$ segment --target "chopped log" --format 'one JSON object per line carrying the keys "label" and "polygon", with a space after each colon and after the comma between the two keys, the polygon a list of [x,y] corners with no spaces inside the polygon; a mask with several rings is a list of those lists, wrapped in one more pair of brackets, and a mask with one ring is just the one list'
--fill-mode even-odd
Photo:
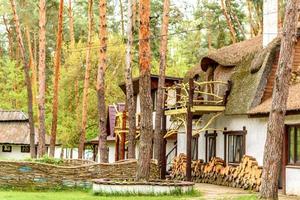
{"label": "chopped log", "polygon": [[[224,160],[220,158],[216,157],[212,159],[209,163],[204,163],[203,160],[196,160],[192,162],[192,175],[193,181],[203,183],[208,183],[226,186],[242,188],[248,190],[259,191],[261,183],[262,168],[258,166],[256,159],[250,156],[245,155],[242,159],[241,163],[238,166],[226,165]],[[184,154],[180,154],[173,159],[172,165],[171,178],[181,180],[185,179],[186,167],[186,157]]]}

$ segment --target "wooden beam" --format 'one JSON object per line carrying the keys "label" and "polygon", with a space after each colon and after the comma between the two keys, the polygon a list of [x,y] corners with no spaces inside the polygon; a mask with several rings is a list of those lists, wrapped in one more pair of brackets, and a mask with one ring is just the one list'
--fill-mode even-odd
{"label": "wooden beam", "polygon": [[[167,142],[166,138],[163,138],[162,146],[161,157],[161,179],[165,179],[166,173],[166,146]],[[165,135],[167,133],[166,126],[166,115],[163,114],[162,119],[162,133],[160,134]]]}
{"label": "wooden beam", "polygon": [[209,105],[211,106],[207,105],[204,105],[200,106],[193,106],[191,109],[192,112],[197,112],[195,113],[202,112],[221,112],[225,110],[225,106],[219,106]]}
{"label": "wooden beam", "polygon": [[115,161],[118,161],[119,159],[119,141],[120,143],[119,138],[117,134],[115,134]]}
{"label": "wooden beam", "polygon": [[282,175],[281,177],[282,179],[282,186],[283,194],[286,195],[286,166],[288,162],[288,126],[285,126],[285,130],[283,138],[283,146],[282,163],[282,167],[281,165],[282,169],[281,168],[282,172],[281,171]]}
{"label": "wooden beam", "polygon": [[191,176],[191,163],[192,157],[191,159],[192,153],[192,147],[191,149],[192,141],[192,126],[193,114],[191,110],[191,109],[193,105],[193,97],[194,87],[194,83],[193,79],[189,79],[189,99],[187,107],[187,138],[186,142],[187,150],[187,160],[186,173],[186,177],[187,181],[191,181],[192,177]]}
{"label": "wooden beam", "polygon": [[227,135],[225,134],[227,130],[226,126],[224,129],[224,160],[226,164],[227,162]]}
{"label": "wooden beam", "polygon": [[[226,107],[225,106],[203,105],[197,105],[199,106],[195,106],[191,107],[191,112],[199,114],[203,114],[213,112],[220,112],[224,111]],[[173,109],[167,110],[165,111],[165,115],[170,115],[183,114],[187,113],[187,108],[179,108],[177,109]]]}
{"label": "wooden beam", "polygon": [[165,115],[171,115],[182,114],[187,113],[187,109],[185,108],[179,108],[177,109],[166,110],[165,112]]}
{"label": "wooden beam", "polygon": [[[124,160],[125,158],[125,148],[126,136],[126,132],[123,132],[121,134],[121,138],[120,153],[120,160]],[[122,130],[126,131],[124,130],[126,130],[126,111],[124,111],[122,117]]]}

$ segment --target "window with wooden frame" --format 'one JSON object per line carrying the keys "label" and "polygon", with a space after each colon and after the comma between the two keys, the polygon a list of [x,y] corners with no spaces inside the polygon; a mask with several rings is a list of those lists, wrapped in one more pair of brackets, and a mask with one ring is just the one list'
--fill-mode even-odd
{"label": "window with wooden frame", "polygon": [[193,136],[192,141],[192,160],[198,160],[198,143],[199,135],[195,135],[197,136]]}
{"label": "window with wooden frame", "polygon": [[214,157],[216,157],[216,142],[217,132],[215,131],[212,133],[208,133],[208,131],[206,131],[205,136],[205,149],[206,147],[205,158],[206,162],[208,162]]}
{"label": "window with wooden frame", "polygon": [[227,131],[225,128],[224,135],[224,160],[228,163],[232,164],[236,164],[240,163],[242,158],[245,153],[246,135],[247,132],[245,127],[243,127],[243,130],[237,131]]}
{"label": "window with wooden frame", "polygon": [[30,153],[30,146],[28,145],[22,145],[21,148],[21,153]]}
{"label": "window with wooden frame", "polygon": [[12,146],[10,145],[3,145],[2,148],[2,152],[12,152]]}
{"label": "window with wooden frame", "polygon": [[291,165],[300,165],[300,125],[292,125],[287,127],[287,137],[288,146],[287,150],[288,156],[288,164]]}

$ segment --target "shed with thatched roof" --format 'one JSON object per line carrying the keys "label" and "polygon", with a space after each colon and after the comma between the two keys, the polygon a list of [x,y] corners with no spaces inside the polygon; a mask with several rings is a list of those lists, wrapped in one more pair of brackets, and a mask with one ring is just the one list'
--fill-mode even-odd
{"label": "shed with thatched roof", "polygon": [[[26,158],[30,156],[30,136],[29,123],[28,116],[24,112],[20,111],[14,111],[0,110],[0,158],[11,159],[21,159]],[[38,135],[36,132],[35,137],[35,141],[36,147],[38,144]],[[46,136],[46,144],[48,145],[50,144],[50,140],[49,136]]]}

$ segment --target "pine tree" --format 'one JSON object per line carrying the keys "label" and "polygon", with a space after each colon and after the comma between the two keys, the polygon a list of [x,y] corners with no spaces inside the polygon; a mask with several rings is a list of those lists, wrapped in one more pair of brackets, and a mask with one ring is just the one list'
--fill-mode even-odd
{"label": "pine tree", "polygon": [[278,181],[280,168],[282,157],[284,126],[284,122],[289,89],[289,83],[290,79],[294,53],[294,47],[297,40],[296,35],[296,31],[299,14],[297,0],[288,0],[286,6],[286,11],[283,30],[283,36],[281,40],[280,55],[274,85],[272,100],[272,107],[270,112],[267,130],[267,137],[264,150],[263,169],[261,189],[261,197],[267,199],[278,199]]}
{"label": "pine tree", "polygon": [[140,72],[139,87],[141,114],[140,137],[139,150],[139,154],[137,170],[137,180],[149,180],[150,174],[150,168],[152,153],[151,149],[152,149],[153,130],[152,123],[152,105],[151,94],[150,73],[151,69],[150,64],[151,59],[150,40],[150,0],[140,0],[139,5],[140,22],[139,37],[139,62]]}

